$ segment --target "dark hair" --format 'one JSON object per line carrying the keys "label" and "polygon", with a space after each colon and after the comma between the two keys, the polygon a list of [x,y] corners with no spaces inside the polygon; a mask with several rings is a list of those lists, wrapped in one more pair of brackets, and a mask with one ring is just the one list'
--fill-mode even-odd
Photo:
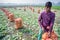
{"label": "dark hair", "polygon": [[45,7],[52,7],[52,2],[48,1],[50,2],[46,2]]}

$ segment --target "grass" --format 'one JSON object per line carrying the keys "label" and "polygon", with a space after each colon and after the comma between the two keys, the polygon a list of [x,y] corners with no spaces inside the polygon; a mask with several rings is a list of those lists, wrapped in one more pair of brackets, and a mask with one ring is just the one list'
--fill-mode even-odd
{"label": "grass", "polygon": [[58,10],[60,10],[60,6],[54,6],[51,8]]}
{"label": "grass", "polygon": [[[60,6],[52,6],[52,9],[59,10],[60,10]],[[38,7],[44,8],[44,6],[40,6]]]}

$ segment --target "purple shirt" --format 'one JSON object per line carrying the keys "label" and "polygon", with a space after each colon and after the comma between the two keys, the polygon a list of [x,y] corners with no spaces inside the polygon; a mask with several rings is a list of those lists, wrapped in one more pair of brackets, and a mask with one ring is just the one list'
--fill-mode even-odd
{"label": "purple shirt", "polygon": [[[40,26],[45,28],[48,26],[50,26],[50,31],[52,31],[53,26],[55,18],[55,13],[51,12],[47,13],[45,11],[41,13],[38,19],[38,21]],[[48,29],[46,29],[46,30],[47,30]]]}

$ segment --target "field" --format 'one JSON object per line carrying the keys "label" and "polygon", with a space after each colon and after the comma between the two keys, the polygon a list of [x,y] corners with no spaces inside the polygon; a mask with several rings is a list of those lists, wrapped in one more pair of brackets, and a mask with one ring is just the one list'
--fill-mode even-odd
{"label": "field", "polygon": [[[4,8],[7,10],[13,14],[14,14],[15,18],[22,18],[23,20],[23,28],[21,29],[16,30],[14,26],[14,22],[10,22],[5,14],[1,9],[0,12],[0,40],[37,40],[38,33],[40,28],[39,29],[38,20],[39,13],[37,13],[37,11],[39,8],[41,12],[43,9],[43,7],[32,7],[34,8],[34,12],[28,7],[16,7],[14,8]],[[52,9],[53,13],[54,11],[56,15],[54,26],[53,29],[58,36],[58,40],[60,40],[60,7],[58,6],[53,6]],[[26,8],[25,12],[24,9],[24,8]]]}

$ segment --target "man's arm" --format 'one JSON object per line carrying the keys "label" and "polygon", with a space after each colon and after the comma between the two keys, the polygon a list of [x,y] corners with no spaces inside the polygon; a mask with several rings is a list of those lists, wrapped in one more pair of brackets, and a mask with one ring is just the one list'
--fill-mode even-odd
{"label": "man's arm", "polygon": [[38,21],[40,27],[42,27],[42,22],[41,24],[42,18],[42,12],[39,16]]}
{"label": "man's arm", "polygon": [[55,19],[55,12],[51,19],[50,28],[50,30],[48,31],[52,32],[53,27]]}
{"label": "man's arm", "polygon": [[49,32],[49,37],[51,37],[51,34],[53,27],[55,19],[55,14],[54,14],[51,19],[50,26],[48,26]]}

